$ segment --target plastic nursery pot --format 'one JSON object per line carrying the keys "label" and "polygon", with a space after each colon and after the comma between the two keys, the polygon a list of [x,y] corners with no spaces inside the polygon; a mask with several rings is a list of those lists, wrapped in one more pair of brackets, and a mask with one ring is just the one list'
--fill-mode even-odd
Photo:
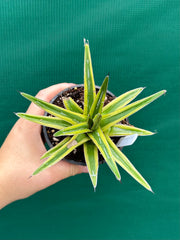
{"label": "plastic nursery pot", "polygon": [[[57,94],[57,95],[49,102],[64,108],[62,97],[71,97],[79,106],[83,108],[84,96],[84,86],[83,84],[79,84],[70,88],[65,89]],[[66,137],[63,136],[59,137],[55,137],[53,136],[56,131],[58,131],[58,130],[43,126],[42,129],[42,137],[49,147],[50,148],[54,147],[56,145]],[[73,164],[86,165],[83,150],[83,146],[79,146],[73,151],[63,159]],[[105,103],[106,104],[110,102],[115,98],[116,98],[114,94],[109,91],[107,91]],[[99,164],[101,164],[105,162],[105,161],[100,153],[99,154]],[[113,137],[112,140],[116,143],[119,141],[120,137]],[[96,89],[97,93],[100,88],[99,86],[98,86],[96,86]],[[46,112],[45,112],[44,116],[48,116],[50,115]],[[128,123],[128,119],[126,119],[124,123]]]}

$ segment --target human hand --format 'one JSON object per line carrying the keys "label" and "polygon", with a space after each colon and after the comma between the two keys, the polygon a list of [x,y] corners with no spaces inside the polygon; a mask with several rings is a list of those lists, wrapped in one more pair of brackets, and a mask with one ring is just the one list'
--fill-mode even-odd
{"label": "human hand", "polygon": [[[10,203],[16,200],[26,198],[31,195],[67,177],[82,173],[87,172],[87,167],[78,165],[71,164],[65,161],[61,161],[49,168],[35,176],[29,178],[36,169],[41,165],[40,158],[46,151],[46,150],[41,138],[41,125],[28,121],[24,119],[19,119],[15,124],[7,137],[0,150],[0,209]],[[35,96],[48,102],[57,94],[64,89],[72,86],[74,84],[63,83],[61,84],[57,84],[42,90]],[[34,104],[32,102],[27,111],[28,114],[43,115],[45,112]]]}

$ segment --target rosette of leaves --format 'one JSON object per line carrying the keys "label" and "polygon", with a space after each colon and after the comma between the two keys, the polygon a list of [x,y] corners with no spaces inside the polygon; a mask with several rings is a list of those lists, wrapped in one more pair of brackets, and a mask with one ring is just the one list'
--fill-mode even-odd
{"label": "rosette of leaves", "polygon": [[141,109],[165,93],[165,90],[160,91],[152,95],[137,101],[130,103],[144,88],[137,88],[121,95],[113,100],[105,106],[104,105],[108,83],[109,76],[106,76],[98,93],[96,93],[89,44],[86,40],[84,43],[84,109],[80,108],[78,104],[71,98],[63,98],[64,108],[55,105],[44,101],[25,93],[21,93],[23,97],[29,100],[52,115],[50,116],[39,116],[22,113],[17,113],[17,116],[39,124],[60,130],[54,134],[55,137],[60,136],[66,136],[63,140],[44,154],[41,159],[47,158],[32,175],[35,175],[64,159],[69,153],[79,146],[83,144],[84,154],[86,163],[93,186],[96,188],[97,184],[99,160],[98,159],[98,152],[100,152],[109,167],[117,179],[120,180],[121,178],[117,165],[118,164],[138,182],[147,189],[151,191],[151,187],[112,140],[111,137],[123,136],[137,134],[140,136],[148,135],[152,135],[152,132],[128,125],[121,124],[120,122]]}

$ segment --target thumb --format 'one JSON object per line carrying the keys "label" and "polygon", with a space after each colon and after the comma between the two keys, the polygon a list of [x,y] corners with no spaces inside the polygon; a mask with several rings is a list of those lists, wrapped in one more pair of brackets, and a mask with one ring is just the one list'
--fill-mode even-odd
{"label": "thumb", "polygon": [[[36,96],[36,98],[38,98],[47,102],[48,102],[61,91],[67,88],[69,88],[75,85],[76,84],[70,83],[61,83],[59,84],[53,85],[47,88],[40,90]],[[37,106],[33,103],[31,103],[26,113],[30,114],[43,115],[44,112],[41,108]]]}
{"label": "thumb", "polygon": [[65,178],[72,176],[74,176],[78,174],[84,173],[88,173],[88,168],[85,166],[72,164],[68,164],[69,166],[68,165],[68,170],[64,175]]}
{"label": "thumb", "polygon": [[88,169],[87,166],[85,166],[73,164],[63,160],[53,166],[52,166],[45,171],[49,171],[50,176],[50,182],[49,184],[51,185],[63,179],[67,178],[71,176],[74,176],[78,174],[84,173],[88,173]]}

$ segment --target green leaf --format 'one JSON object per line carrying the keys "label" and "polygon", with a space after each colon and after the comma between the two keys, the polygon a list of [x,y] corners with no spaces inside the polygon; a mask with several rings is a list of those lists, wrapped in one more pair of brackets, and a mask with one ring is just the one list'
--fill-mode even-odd
{"label": "green leaf", "polygon": [[55,153],[58,149],[68,142],[71,138],[72,137],[67,137],[65,138],[55,146],[47,151],[48,152],[44,152],[46,153],[42,155],[40,159],[43,159],[48,157]]}
{"label": "green leaf", "polygon": [[97,113],[100,113],[101,114],[104,103],[104,100],[106,96],[106,93],[109,79],[109,75],[108,74],[105,78],[103,83],[101,87],[96,96],[89,113],[90,117],[93,119]]}
{"label": "green leaf", "polygon": [[117,124],[110,128],[110,131],[108,131],[108,135],[111,137],[116,136],[120,136],[127,135],[138,134],[140,136],[151,135],[155,134],[154,133],[143,129],[132,126],[121,124]]}
{"label": "green leaf", "polygon": [[132,90],[125,93],[116,98],[109,103],[105,106],[103,108],[102,113],[105,114],[109,114],[123,107],[133,100],[136,96],[140,94],[144,88],[138,88],[133,90]]}
{"label": "green leaf", "polygon": [[83,122],[83,123],[76,124],[72,126],[67,127],[59,131],[54,134],[55,137],[59,136],[68,135],[74,135],[82,133],[92,132],[90,131],[92,130],[88,129],[88,124],[87,122]]}
{"label": "green leaf", "polygon": [[82,114],[83,112],[82,108],[70,97],[67,98],[63,97],[63,99],[62,97],[65,108],[71,111],[76,112]]}
{"label": "green leaf", "polygon": [[150,191],[152,191],[151,187],[150,186],[142,176],[135,168],[127,158],[117,147],[110,138],[106,135],[111,151],[116,162],[126,171],[138,182],[143,186]]}
{"label": "green leaf", "polygon": [[88,114],[87,118],[88,128],[91,129],[93,125],[93,121]]}
{"label": "green leaf", "polygon": [[70,124],[69,123],[65,121],[55,117],[41,116],[32,115],[23,113],[17,113],[16,115],[21,118],[23,118],[27,120],[31,121],[38,124],[57,129],[62,129],[62,128],[70,126]]}
{"label": "green leaf", "polygon": [[88,135],[97,147],[103,156],[106,162],[118,180],[120,180],[120,174],[116,164],[114,160],[113,161],[113,156],[110,149],[109,144],[108,144],[104,135],[101,129],[99,127],[98,129],[91,133],[88,133]]}
{"label": "green leaf", "polygon": [[93,125],[91,129],[94,130],[95,130],[99,127],[101,118],[102,118],[102,115],[99,113],[97,113],[94,118],[93,121]]}
{"label": "green leaf", "polygon": [[89,173],[92,183],[95,189],[97,185],[98,171],[98,164],[99,166],[98,157],[98,150],[97,148],[92,141],[87,141],[89,142],[84,143],[84,154],[86,163]]}
{"label": "green leaf", "polygon": [[88,115],[89,112],[94,100],[96,95],[94,79],[92,65],[91,56],[90,51],[89,44],[85,39],[84,42],[84,49],[85,47],[84,56],[84,115]]}
{"label": "green leaf", "polygon": [[105,115],[103,115],[101,121],[100,125],[103,131],[105,131],[107,130],[115,124],[126,118],[131,115],[138,111],[156,99],[162,95],[167,91],[163,90],[161,91],[156,93],[152,95],[135,102],[128,105],[128,106],[121,108],[118,110],[112,113]]}
{"label": "green leaf", "polygon": [[30,95],[25,93],[21,93],[21,95],[41,108],[47,112],[59,118],[72,124],[79,122],[85,121],[87,118],[87,117],[81,114],[73,112],[63,108],[59,107],[55,105],[39,99]]}
{"label": "green leaf", "polygon": [[84,134],[79,134],[81,135],[76,135],[74,136],[65,144],[58,150],[53,154],[37,169],[35,171],[32,175],[35,175],[46,169],[55,164],[61,160],[67,155],[71,152],[76,148],[89,140],[89,138]]}

